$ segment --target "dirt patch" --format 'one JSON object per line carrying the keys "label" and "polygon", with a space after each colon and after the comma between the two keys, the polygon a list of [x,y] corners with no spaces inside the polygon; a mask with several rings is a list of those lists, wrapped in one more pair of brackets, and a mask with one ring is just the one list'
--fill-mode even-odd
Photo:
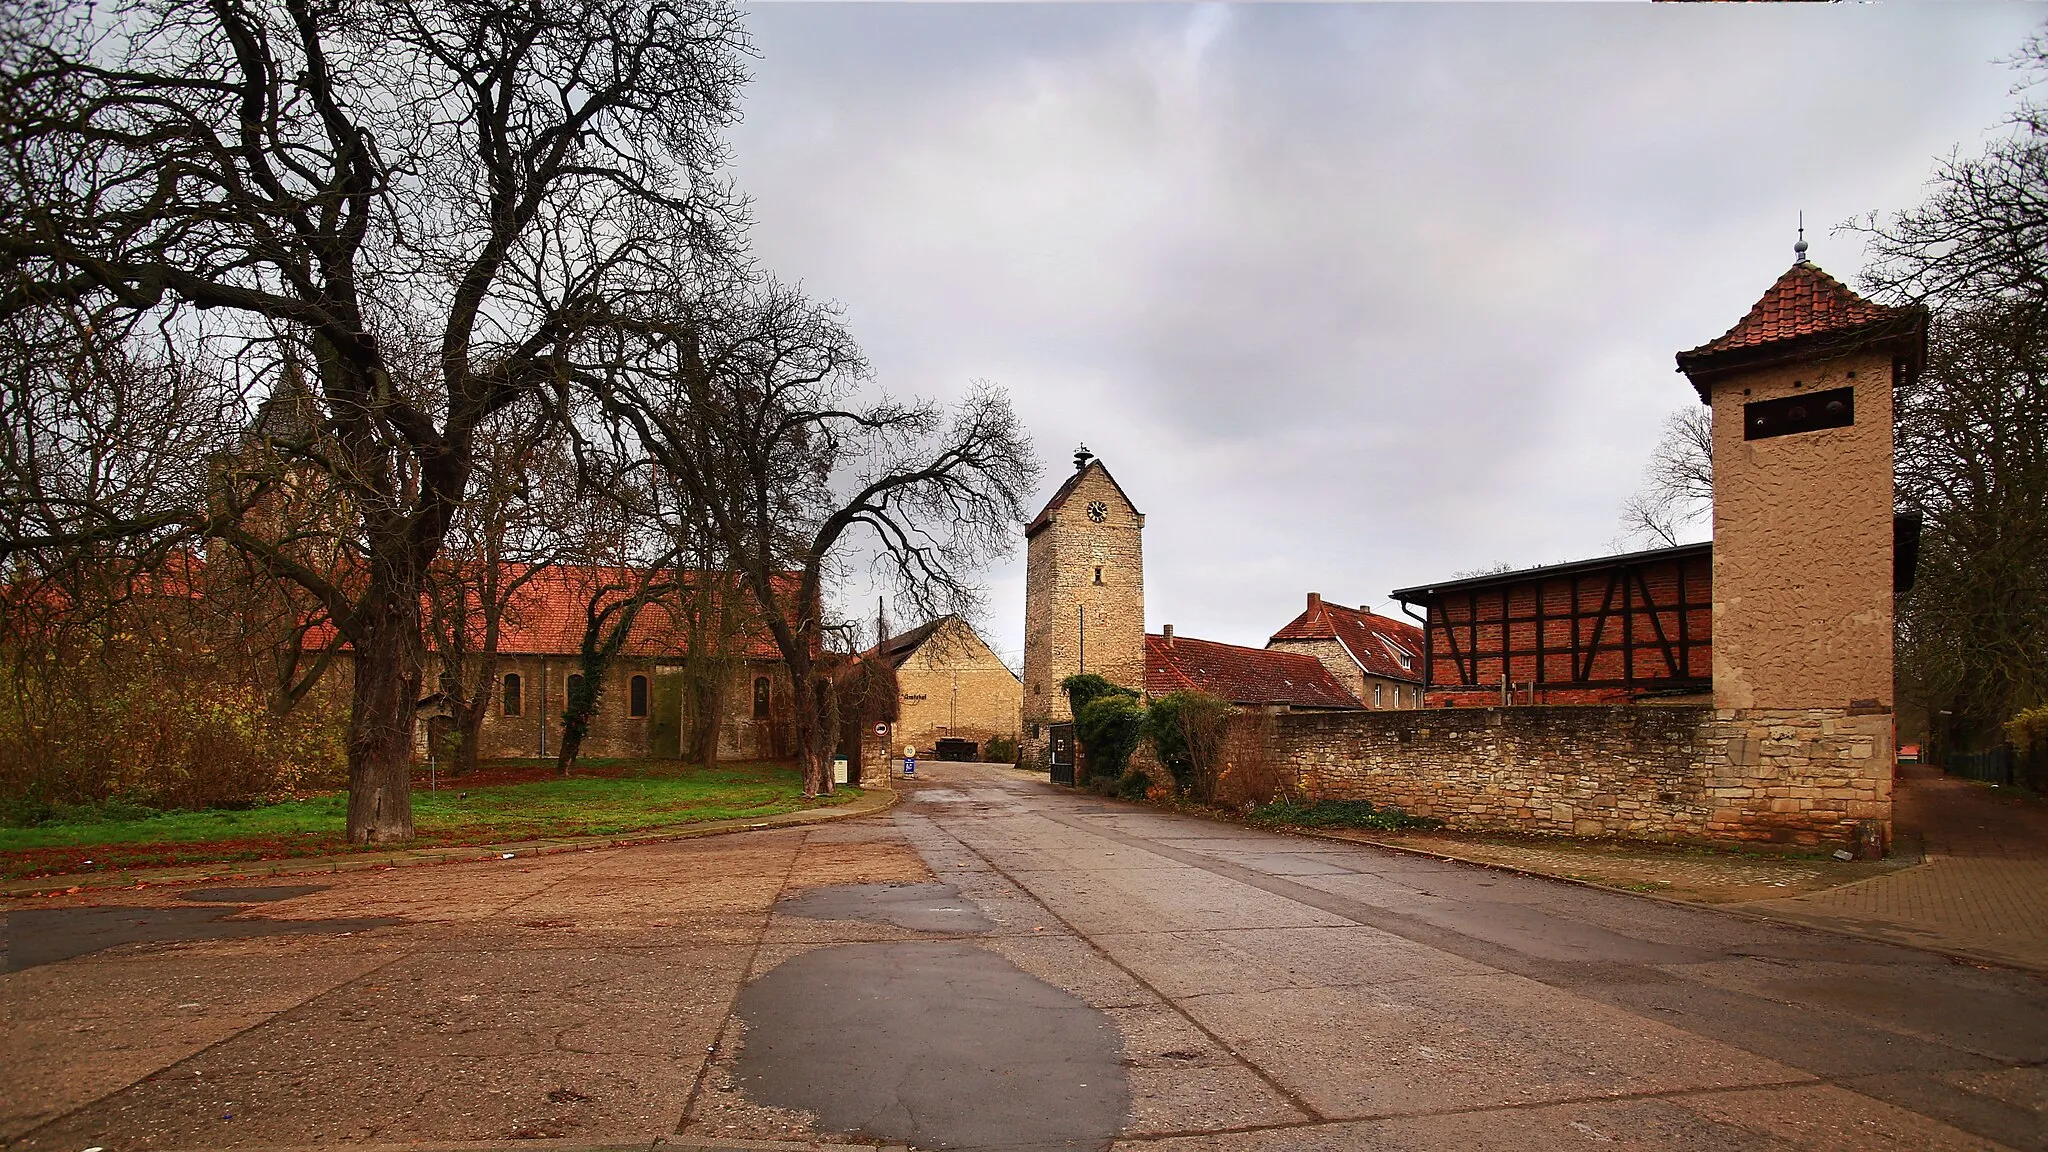
{"label": "dirt patch", "polygon": [[1574,840],[1426,833],[1329,832],[1338,838],[1393,846],[1455,858],[1705,904],[1729,904],[1791,897],[1823,891],[1912,866],[1917,860],[1894,859],[1877,862],[1843,862],[1829,859],[1611,840]]}
{"label": "dirt patch", "polygon": [[880,826],[821,830],[808,838],[788,883],[791,890],[824,886],[888,883],[913,883],[926,880],[932,875],[922,859],[894,830]]}

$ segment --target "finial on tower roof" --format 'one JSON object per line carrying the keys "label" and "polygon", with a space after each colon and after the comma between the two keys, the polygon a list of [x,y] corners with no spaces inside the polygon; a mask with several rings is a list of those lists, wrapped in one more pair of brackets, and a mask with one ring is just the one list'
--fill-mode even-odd
{"label": "finial on tower roof", "polygon": [[1804,238],[1803,217],[1803,211],[1800,212],[1799,219],[1798,237],[1794,245],[1795,259],[1795,265],[1808,263],[1807,251],[1808,245]]}
{"label": "finial on tower roof", "polygon": [[1076,471],[1084,469],[1093,458],[1093,454],[1082,443],[1074,454],[1074,459]]}

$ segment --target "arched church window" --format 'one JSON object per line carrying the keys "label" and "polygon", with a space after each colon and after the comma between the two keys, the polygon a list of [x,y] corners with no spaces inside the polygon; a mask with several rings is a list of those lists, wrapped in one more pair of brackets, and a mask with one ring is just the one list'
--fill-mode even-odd
{"label": "arched church window", "polygon": [[648,701],[649,681],[645,675],[637,675],[632,677],[629,683],[629,715],[633,717],[644,717],[648,715]]}
{"label": "arched church window", "polygon": [[572,674],[567,677],[566,686],[565,705],[573,706],[578,699],[584,682],[584,677],[579,674]]}
{"label": "arched church window", "polygon": [[522,688],[522,679],[519,673],[508,673],[504,676],[501,695],[503,714],[509,716],[520,716],[523,711]]}
{"label": "arched church window", "polygon": [[753,683],[753,718],[758,719],[766,719],[769,714],[770,692],[769,681],[767,677],[756,677]]}

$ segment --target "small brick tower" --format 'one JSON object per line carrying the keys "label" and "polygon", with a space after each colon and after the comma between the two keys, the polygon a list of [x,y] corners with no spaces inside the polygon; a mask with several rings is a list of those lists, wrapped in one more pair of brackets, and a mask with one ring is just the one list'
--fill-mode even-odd
{"label": "small brick tower", "polygon": [[1729,822],[1774,824],[1774,837],[1835,839],[1867,820],[1888,836],[1892,758],[1894,534],[1892,399],[1896,382],[1918,370],[1925,352],[1925,310],[1879,306],[1864,299],[1807,261],[1802,237],[1793,264],[1735,327],[1715,341],[1677,356],[1678,366],[1713,410],[1713,700],[1729,742],[1724,772],[1751,778],[1758,802]]}
{"label": "small brick tower", "polygon": [[1144,520],[1104,465],[1083,447],[1075,455],[1075,470],[1025,529],[1028,543],[1022,721],[1024,741],[1042,752],[1049,738],[1048,725],[1071,719],[1068,703],[1059,686],[1063,678],[1086,670],[1142,692],[1144,685],[1144,600],[1142,542]]}

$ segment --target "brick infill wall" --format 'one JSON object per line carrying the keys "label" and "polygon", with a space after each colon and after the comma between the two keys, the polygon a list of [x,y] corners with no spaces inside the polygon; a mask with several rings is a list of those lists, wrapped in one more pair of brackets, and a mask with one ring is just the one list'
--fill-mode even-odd
{"label": "brick infill wall", "polygon": [[1877,820],[1887,841],[1890,821],[1890,716],[1852,716],[1839,709],[1734,712],[1699,706],[1542,706],[1282,715],[1272,718],[1265,756],[1309,798],[1361,799],[1440,819],[1451,829],[1691,841],[1852,844],[1860,821]]}

